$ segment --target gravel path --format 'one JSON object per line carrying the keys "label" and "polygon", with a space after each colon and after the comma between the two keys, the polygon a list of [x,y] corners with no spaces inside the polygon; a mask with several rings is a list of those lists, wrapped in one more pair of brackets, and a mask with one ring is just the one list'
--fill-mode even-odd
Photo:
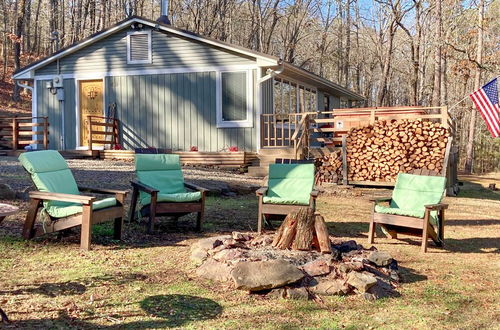
{"label": "gravel path", "polygon": [[[78,184],[104,188],[130,189],[130,180],[135,179],[134,164],[130,162],[102,160],[70,159],[67,162],[73,173]],[[251,193],[260,186],[262,179],[248,176],[231,170],[210,168],[192,167],[184,167],[183,172],[186,180],[209,189],[216,194],[224,194],[226,195]],[[6,183],[13,189],[17,191],[22,191],[32,186],[31,180],[28,175],[15,157],[6,157],[4,156],[0,158],[0,183]]]}

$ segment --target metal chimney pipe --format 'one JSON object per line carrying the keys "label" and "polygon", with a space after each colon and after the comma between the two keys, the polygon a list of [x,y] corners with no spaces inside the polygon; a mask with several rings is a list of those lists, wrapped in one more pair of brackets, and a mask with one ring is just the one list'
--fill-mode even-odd
{"label": "metal chimney pipe", "polygon": [[168,0],[162,0],[161,3],[161,15],[164,16],[168,16]]}
{"label": "metal chimney pipe", "polygon": [[170,25],[171,23],[168,17],[168,0],[162,0],[161,3],[161,15],[157,20],[158,22],[163,24]]}

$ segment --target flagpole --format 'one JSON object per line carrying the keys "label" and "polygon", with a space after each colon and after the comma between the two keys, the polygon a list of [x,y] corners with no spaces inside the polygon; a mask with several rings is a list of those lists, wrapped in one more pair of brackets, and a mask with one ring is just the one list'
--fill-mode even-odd
{"label": "flagpole", "polygon": [[[470,95],[466,95],[466,96],[456,103],[450,107],[449,106],[448,111],[450,111],[461,103],[466,99],[470,97]],[[500,76],[497,76],[495,77],[488,81],[490,82],[495,79],[500,78]]]}
{"label": "flagpole", "polygon": [[469,98],[469,95],[466,96],[456,103],[447,109],[449,110],[447,111],[450,111],[461,103],[466,99]]}

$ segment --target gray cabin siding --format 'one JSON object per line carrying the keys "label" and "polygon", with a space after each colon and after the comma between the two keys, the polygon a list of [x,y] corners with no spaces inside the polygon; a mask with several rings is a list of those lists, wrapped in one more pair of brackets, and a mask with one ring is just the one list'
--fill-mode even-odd
{"label": "gray cabin siding", "polygon": [[61,143],[62,125],[61,110],[62,104],[64,104],[65,138],[65,143],[66,149],[74,149],[76,146],[76,135],[75,130],[76,126],[75,95],[75,86],[74,79],[65,79],[64,83],[65,99],[63,103],[57,100],[56,95],[51,94],[45,85],[50,81],[40,80],[36,81],[37,101],[36,99],[37,111],[37,116],[47,116],[49,123],[49,149],[62,149]]}
{"label": "gray cabin siding", "polygon": [[[140,64],[127,64],[127,33],[132,29],[124,29],[92,44],[74,53],[61,58],[59,62],[61,74],[94,73],[98,72],[102,73],[119,72],[134,70],[148,70],[175,69],[193,67],[207,67],[241,65],[250,65],[255,64],[255,59],[249,58],[198,42],[184,39],[164,32],[152,30],[152,63]],[[57,74],[57,63],[53,62],[37,70],[35,75],[50,75]]]}
{"label": "gray cabin siding", "polygon": [[[106,105],[116,101],[117,107],[117,116],[121,123],[120,131],[122,144],[125,149],[150,146],[180,150],[189,150],[191,146],[197,146],[200,151],[220,151],[231,146],[238,146],[239,150],[255,151],[257,142],[256,114],[253,110],[253,128],[216,128],[216,72],[191,73],[167,74],[107,77],[105,85],[106,93]],[[257,102],[254,95],[254,109]],[[253,81],[255,81],[255,71],[253,71]]]}

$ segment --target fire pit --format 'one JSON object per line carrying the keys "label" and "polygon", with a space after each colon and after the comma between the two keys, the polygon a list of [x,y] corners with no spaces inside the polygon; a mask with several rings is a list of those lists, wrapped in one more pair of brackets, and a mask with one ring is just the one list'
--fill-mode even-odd
{"label": "fire pit", "polygon": [[[208,238],[200,240],[193,245],[191,251],[191,260],[197,265],[196,274],[200,277],[232,285],[237,289],[265,295],[293,299],[311,299],[318,295],[338,295],[359,294],[370,300],[374,300],[383,297],[399,295],[396,290],[399,282],[398,263],[386,252],[377,251],[374,247],[367,249],[353,241],[342,242],[332,237],[327,236],[327,243],[316,235],[317,231],[305,235],[306,239],[297,234],[304,230],[303,220],[311,228],[321,226],[322,218],[318,220],[317,215],[313,215],[301,210],[288,216],[276,234],[262,234],[235,232],[229,235]],[[299,246],[303,247],[309,244],[309,248],[300,250],[294,249],[294,239],[283,241],[283,237],[301,237],[298,241]],[[281,245],[285,241],[290,243]],[[290,231],[296,234],[291,236]]]}

